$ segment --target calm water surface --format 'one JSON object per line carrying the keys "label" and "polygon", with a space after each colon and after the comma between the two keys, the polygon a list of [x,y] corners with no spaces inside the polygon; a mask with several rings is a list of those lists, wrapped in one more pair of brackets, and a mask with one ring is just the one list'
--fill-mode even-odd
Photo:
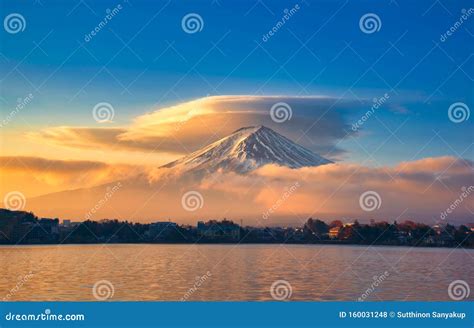
{"label": "calm water surface", "polygon": [[[110,281],[114,289],[112,300],[179,300],[186,295],[187,300],[271,300],[270,287],[276,280],[287,280],[292,288],[291,300],[356,300],[372,285],[374,278],[388,272],[388,276],[368,295],[367,300],[450,300],[446,289],[452,281],[460,279],[466,281],[473,290],[469,298],[473,300],[474,288],[474,250],[429,248],[301,245],[141,245],[105,245],[0,246],[0,299],[6,297],[11,300],[95,300],[92,291],[93,285],[100,280]],[[207,272],[211,273],[197,289],[193,288],[198,278],[204,276]]]}

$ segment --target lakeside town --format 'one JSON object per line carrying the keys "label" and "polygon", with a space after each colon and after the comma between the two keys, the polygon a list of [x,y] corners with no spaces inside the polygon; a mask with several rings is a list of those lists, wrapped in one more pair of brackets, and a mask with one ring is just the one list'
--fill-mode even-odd
{"label": "lakeside town", "polygon": [[309,218],[302,227],[259,227],[243,226],[226,219],[220,220],[198,221],[196,226],[179,224],[169,221],[146,223],[140,223],[107,219],[96,221],[89,220],[81,222],[77,222],[66,219],[61,221],[57,218],[39,218],[30,212],[0,209],[0,244],[69,244],[114,243],[277,243],[300,244],[344,244],[442,247],[455,247],[474,248],[474,224],[456,226],[449,224],[436,224],[431,226],[410,221],[388,223],[384,221],[377,222],[373,220],[368,224],[361,224],[357,220],[347,223],[337,220],[327,223],[318,219]]}

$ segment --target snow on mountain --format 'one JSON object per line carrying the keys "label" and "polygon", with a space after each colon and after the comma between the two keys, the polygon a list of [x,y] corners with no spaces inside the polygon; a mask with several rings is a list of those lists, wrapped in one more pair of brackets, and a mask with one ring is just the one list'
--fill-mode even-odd
{"label": "snow on mountain", "polygon": [[[264,210],[253,203],[254,193],[239,195],[239,202],[229,202],[229,197],[237,197],[229,183],[229,191],[214,187],[210,178],[205,189],[201,189],[197,181],[211,176],[218,171],[243,174],[267,164],[273,164],[293,168],[326,164],[330,161],[298,145],[285,137],[266,127],[259,126],[242,128],[228,136],[176,161],[146,173],[142,173],[134,177],[89,188],[70,190],[29,198],[27,202],[29,211],[33,211],[42,216],[84,217],[96,210],[93,219],[111,217],[126,218],[179,218],[187,220],[194,220],[196,214],[185,209],[182,205],[184,194],[190,190],[200,190],[206,197],[205,211],[199,213],[208,217],[217,217],[228,210],[238,216],[253,217]],[[119,186],[113,196],[107,196]],[[262,188],[262,181],[254,189]],[[227,183],[224,179],[216,183]],[[239,204],[254,204],[250,206],[243,206]],[[101,204],[97,211],[97,204]],[[100,203],[105,198],[106,202]]]}
{"label": "snow on mountain", "polygon": [[214,172],[218,170],[245,173],[253,170],[267,164],[274,164],[293,168],[297,168],[327,164],[332,162],[295,143],[282,135],[265,126],[254,126],[250,127],[245,127],[237,130],[230,135],[184,157],[161,167],[176,170],[182,173],[193,173],[204,174]]}

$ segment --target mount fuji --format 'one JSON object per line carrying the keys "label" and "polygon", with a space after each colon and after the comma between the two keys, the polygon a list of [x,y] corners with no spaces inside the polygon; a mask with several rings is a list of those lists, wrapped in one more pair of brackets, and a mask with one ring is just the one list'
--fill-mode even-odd
{"label": "mount fuji", "polygon": [[[143,218],[178,218],[194,220],[196,213],[185,210],[182,206],[182,197],[185,192],[191,190],[199,190],[205,198],[205,207],[199,214],[211,217],[217,217],[228,211],[247,217],[252,217],[263,210],[239,205],[252,203],[255,195],[250,193],[235,195],[230,183],[226,178],[226,173],[235,174],[234,179],[246,181],[246,176],[251,177],[252,171],[268,164],[276,165],[293,169],[318,166],[332,162],[295,143],[282,135],[265,126],[243,127],[219,140],[182,158],[167,164],[122,180],[92,187],[58,192],[27,199],[28,209],[40,215],[47,217],[61,216],[82,218],[93,210],[93,219],[109,217],[119,217],[128,219]],[[111,190],[116,190],[111,197]]]}
{"label": "mount fuji", "polygon": [[177,160],[160,167],[185,174],[192,174],[203,175],[219,171],[230,171],[242,174],[246,173],[268,164],[275,164],[281,166],[292,168],[297,168],[327,164],[332,162],[295,143],[289,139],[269,128],[264,126],[252,126],[238,129],[228,136]]}

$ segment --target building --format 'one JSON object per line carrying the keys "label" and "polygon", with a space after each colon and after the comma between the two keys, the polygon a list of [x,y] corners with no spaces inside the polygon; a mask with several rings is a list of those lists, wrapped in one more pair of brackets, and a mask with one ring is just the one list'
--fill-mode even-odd
{"label": "building", "polygon": [[29,233],[33,228],[37,221],[37,218],[31,213],[23,211],[12,211],[5,209],[0,209],[0,242],[5,243],[16,243],[23,242]]}
{"label": "building", "polygon": [[474,232],[474,223],[470,223],[466,225],[470,230],[472,232]]}
{"label": "building", "polygon": [[27,228],[22,230],[29,230],[25,236],[25,240],[29,243],[49,243],[56,242],[59,237],[59,221],[56,217],[56,219],[45,218],[41,218],[36,222],[29,224]]}
{"label": "building", "polygon": [[300,228],[295,228],[289,227],[285,229],[284,234],[284,240],[287,241],[293,241],[300,242],[304,240],[304,229]]}
{"label": "building", "polygon": [[64,219],[60,225],[59,223],[59,229],[62,231],[69,231],[75,228],[82,223],[80,222],[71,221],[70,219]]}
{"label": "building", "polygon": [[338,236],[341,228],[337,226],[338,227],[334,227],[330,229],[328,234],[329,238],[334,239],[336,239]]}
{"label": "building", "polygon": [[273,242],[277,241],[282,240],[283,237],[285,232],[283,228],[277,227],[266,227],[262,228],[257,228],[253,229],[253,232],[256,238],[260,241],[269,242]]}
{"label": "building", "polygon": [[59,219],[57,218],[53,219],[47,218],[43,218],[39,220],[39,224],[48,234],[52,234],[54,235],[59,233]]}
{"label": "building", "polygon": [[440,235],[442,232],[442,227],[439,225],[437,224],[433,226],[432,229],[435,233],[436,235]]}
{"label": "building", "polygon": [[149,229],[146,233],[146,237],[152,240],[153,241],[158,241],[166,238],[177,232],[178,225],[176,223],[172,222],[155,222],[150,224]]}
{"label": "building", "polygon": [[240,238],[240,226],[231,221],[224,219],[223,221],[219,221],[213,220],[207,222],[199,221],[197,225],[198,237],[205,240],[220,241],[238,241]]}

